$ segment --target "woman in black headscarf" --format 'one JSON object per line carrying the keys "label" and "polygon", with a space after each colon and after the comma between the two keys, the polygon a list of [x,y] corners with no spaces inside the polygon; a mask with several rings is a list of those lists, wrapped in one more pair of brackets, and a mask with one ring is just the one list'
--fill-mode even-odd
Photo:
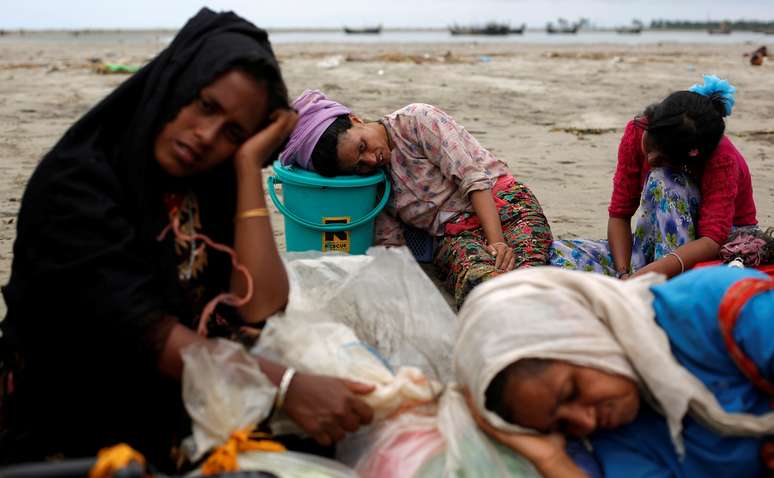
{"label": "woman in black headscarf", "polygon": [[[21,204],[11,277],[3,292],[9,311],[3,326],[4,385],[3,422],[0,428],[0,463],[36,460],[49,456],[90,456],[104,446],[126,441],[157,464],[169,463],[169,452],[186,430],[180,400],[181,348],[202,338],[194,332],[206,301],[225,291],[247,296],[251,281],[255,287],[251,299],[238,307],[219,306],[209,333],[232,336],[246,323],[257,323],[285,306],[289,286],[266,213],[260,170],[295,125],[297,114],[288,107],[286,87],[265,32],[232,13],[217,14],[204,8],[182,28],[169,47],[78,121],[43,159],[29,181]],[[317,441],[327,445],[371,419],[371,410],[356,397],[371,388],[328,377],[296,373],[268,360],[258,359],[257,364],[273,383],[287,389],[283,410]],[[170,221],[179,221],[181,232],[206,234],[217,242],[232,245],[246,270],[244,275],[231,266],[228,256],[170,234],[159,240],[159,234]]]}

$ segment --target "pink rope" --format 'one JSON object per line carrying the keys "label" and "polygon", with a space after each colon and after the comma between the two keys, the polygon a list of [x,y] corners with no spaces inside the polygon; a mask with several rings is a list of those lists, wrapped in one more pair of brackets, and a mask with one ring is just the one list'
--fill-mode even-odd
{"label": "pink rope", "polygon": [[[197,240],[201,241],[216,250],[227,253],[231,256],[231,261],[233,268],[243,274],[246,284],[246,293],[241,297],[234,293],[230,292],[220,293],[206,304],[202,311],[197,329],[197,333],[202,336],[206,337],[208,333],[207,325],[217,305],[223,303],[235,307],[240,307],[248,303],[252,297],[253,293],[253,282],[252,277],[248,269],[238,261],[236,251],[232,248],[222,244],[213,241],[204,234],[195,233],[192,235],[187,234],[180,230],[180,223],[177,210],[170,211],[170,223],[164,229],[156,239],[162,241],[171,228],[177,239],[192,243]],[[204,249],[203,245],[197,249],[196,254],[201,253]]]}

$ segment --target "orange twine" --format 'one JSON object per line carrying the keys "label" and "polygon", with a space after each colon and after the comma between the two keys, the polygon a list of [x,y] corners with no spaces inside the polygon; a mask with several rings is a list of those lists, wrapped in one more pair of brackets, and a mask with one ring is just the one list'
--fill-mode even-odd
{"label": "orange twine", "polygon": [[125,442],[114,446],[101,449],[98,453],[96,462],[90,470],[88,478],[108,478],[113,477],[114,473],[126,467],[132,462],[136,462],[143,466],[145,465],[145,459],[141,454],[130,447]]}
{"label": "orange twine", "polygon": [[[238,471],[237,454],[244,452],[254,451],[275,452],[283,452],[287,449],[281,444],[271,440],[256,440],[252,439],[248,429],[244,429],[232,433],[226,443],[215,449],[202,466],[201,471],[204,476],[211,476],[234,471]],[[259,438],[269,436],[265,434],[256,434],[252,436],[253,437]]]}
{"label": "orange twine", "polygon": [[[222,252],[228,253],[231,257],[232,266],[242,274],[245,278],[246,290],[244,296],[241,297],[234,293],[220,293],[206,304],[201,314],[197,330],[198,335],[206,337],[208,333],[207,329],[207,325],[216,307],[220,302],[235,307],[240,307],[248,303],[252,297],[253,293],[253,282],[252,277],[247,268],[239,262],[236,252],[233,248],[227,246],[213,241],[204,234],[196,233],[191,235],[187,234],[180,229],[179,210],[176,206],[169,211],[170,222],[158,236],[157,240],[162,241],[170,229],[179,240],[193,243],[195,240],[199,240],[211,247]],[[200,254],[204,246],[196,249],[196,254]]]}

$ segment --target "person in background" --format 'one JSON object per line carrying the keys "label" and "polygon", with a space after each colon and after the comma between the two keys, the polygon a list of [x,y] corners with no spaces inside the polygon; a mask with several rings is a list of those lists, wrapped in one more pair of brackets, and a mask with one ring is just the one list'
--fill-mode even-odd
{"label": "person in background", "polygon": [[300,113],[299,125],[279,157],[284,165],[294,165],[327,176],[353,174],[368,175],[383,167],[392,182],[392,196],[385,211],[375,221],[375,244],[389,246],[404,245],[403,223],[422,230],[440,241],[434,258],[447,288],[453,295],[458,307],[476,285],[509,270],[546,264],[552,237],[550,228],[538,201],[528,187],[513,177],[506,164],[499,160],[449,115],[437,107],[426,104],[410,104],[374,122],[365,122],[348,108],[328,98],[320,91],[307,90],[292,103]]}
{"label": "person in background", "polygon": [[[713,76],[705,76],[703,85],[695,85],[688,90],[672,93],[661,102],[650,106],[639,116],[628,123],[619,146],[618,161],[610,204],[607,237],[606,241],[580,240],[561,240],[553,242],[550,261],[552,265],[571,269],[593,271],[623,278],[648,272],[657,272],[672,277],[689,269],[698,263],[717,259],[719,250],[734,229],[755,228],[757,221],[750,171],[744,157],[725,134],[725,116],[731,114],[735,102],[734,95],[736,89],[726,81]],[[636,213],[635,226],[632,232],[631,219]]]}

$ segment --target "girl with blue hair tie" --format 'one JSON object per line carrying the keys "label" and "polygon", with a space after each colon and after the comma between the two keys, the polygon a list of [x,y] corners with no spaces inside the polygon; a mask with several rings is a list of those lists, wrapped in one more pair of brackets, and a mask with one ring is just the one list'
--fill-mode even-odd
{"label": "girl with blue hair tie", "polygon": [[[672,278],[699,263],[716,259],[720,248],[732,231],[742,227],[756,227],[757,221],[750,171],[743,156],[725,134],[725,117],[732,113],[736,88],[715,76],[705,75],[703,85],[695,85],[688,90],[672,93],[661,102],[650,106],[628,123],[619,147],[618,160],[609,212],[607,241],[563,240],[553,242],[550,264],[566,268],[594,271],[622,278],[649,272],[658,272]],[[635,226],[632,232],[631,219],[636,214]]]}

